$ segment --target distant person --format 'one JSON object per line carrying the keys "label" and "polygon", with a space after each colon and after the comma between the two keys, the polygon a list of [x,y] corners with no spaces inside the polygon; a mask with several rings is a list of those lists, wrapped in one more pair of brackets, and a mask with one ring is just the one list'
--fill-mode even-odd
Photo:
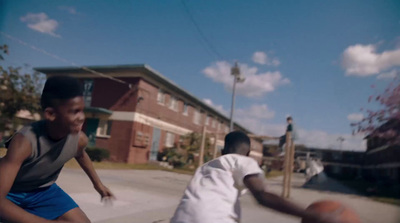
{"label": "distant person", "polygon": [[305,172],[307,181],[309,181],[313,182],[317,181],[318,176],[324,169],[323,165],[319,159],[309,158],[306,161],[306,170]]}
{"label": "distant person", "polygon": [[85,150],[89,139],[81,130],[85,118],[84,111],[84,100],[81,85],[77,79],[70,77],[57,76],[47,79],[41,98],[41,104],[45,119],[31,124],[18,131],[7,144],[8,150],[6,156],[0,159],[0,222],[32,222],[36,223],[47,222],[91,222],[85,214],[72,199],[55,183],[65,163],[71,159],[75,158],[92,182],[95,190],[100,194],[101,198],[113,198],[111,191],[103,185],[95,171],[88,155]]}
{"label": "distant person", "polygon": [[206,163],[198,168],[188,185],[180,202],[171,220],[171,223],[236,223],[241,221],[240,203],[239,198],[245,191],[245,189],[249,189],[254,197],[261,205],[283,213],[296,216],[302,218],[309,218],[315,223],[339,223],[334,215],[329,215],[306,210],[299,206],[274,194],[267,191],[265,183],[264,173],[260,168],[257,162],[252,158],[248,157],[250,150],[250,138],[244,133],[237,130],[226,135],[224,148],[221,156]]}
{"label": "distant person", "polygon": [[288,116],[290,117],[287,117],[287,126],[285,134],[280,137],[279,138],[279,147],[281,152],[280,153],[278,156],[282,156],[285,154],[285,150],[284,146],[286,143],[287,142],[286,137],[286,133],[290,132],[291,134],[291,140],[294,141],[298,138],[296,129],[294,124],[293,121],[292,117]]}

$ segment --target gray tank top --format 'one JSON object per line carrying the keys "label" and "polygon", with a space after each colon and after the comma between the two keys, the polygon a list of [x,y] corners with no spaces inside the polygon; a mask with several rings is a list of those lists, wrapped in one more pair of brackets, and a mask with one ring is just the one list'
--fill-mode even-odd
{"label": "gray tank top", "polygon": [[40,188],[51,186],[57,179],[62,168],[67,161],[76,156],[78,145],[79,134],[70,135],[58,141],[54,141],[49,138],[46,132],[45,121],[44,120],[33,123],[29,126],[23,128],[18,132],[22,134],[31,142],[32,150],[31,156],[24,161],[17,175],[13,185],[10,191],[13,192],[25,192],[34,190]]}

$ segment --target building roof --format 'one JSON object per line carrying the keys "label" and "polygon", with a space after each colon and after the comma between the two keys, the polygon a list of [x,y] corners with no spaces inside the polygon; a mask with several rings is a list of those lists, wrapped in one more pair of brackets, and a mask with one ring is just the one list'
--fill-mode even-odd
{"label": "building roof", "polygon": [[[117,71],[127,70],[145,74],[144,78],[148,80],[153,80],[162,84],[168,88],[168,90],[174,91],[179,94],[184,96],[189,99],[196,104],[200,105],[207,110],[223,118],[227,121],[230,119],[214,108],[210,106],[198,98],[182,88],[172,81],[165,77],[159,72],[152,68],[146,64],[130,64],[128,65],[120,65],[98,66],[71,67],[38,67],[33,69],[37,71],[51,76],[54,75],[68,75],[73,74],[82,75],[89,74],[97,72],[106,73],[111,76],[115,77],[118,77],[118,74],[112,72],[119,72]],[[252,133],[251,131],[235,122],[234,125],[240,129],[248,133]],[[136,77],[135,73],[132,73],[131,77]],[[128,75],[123,77],[129,77]],[[112,75],[109,73],[113,73]]]}

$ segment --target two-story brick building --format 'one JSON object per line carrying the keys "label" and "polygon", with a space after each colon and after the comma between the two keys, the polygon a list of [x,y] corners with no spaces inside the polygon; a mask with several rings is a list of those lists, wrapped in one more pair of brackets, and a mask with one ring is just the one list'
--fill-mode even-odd
{"label": "two-story brick building", "polygon": [[[167,147],[171,147],[179,141],[179,136],[194,132],[201,132],[204,125],[213,140],[215,133],[218,137],[217,145],[222,148],[224,135],[229,132],[229,118],[222,114],[199,99],[175,84],[147,65],[122,65],[118,66],[95,66],[83,68],[67,67],[45,68],[34,69],[45,74],[49,77],[56,75],[67,75],[75,77],[81,80],[84,86],[84,92],[86,111],[86,122],[84,129],[89,138],[91,145],[108,149],[110,153],[110,159],[117,162],[140,163],[156,160],[158,152]],[[252,140],[252,149],[251,156],[260,162],[262,157],[262,141]],[[247,129],[235,123],[234,128],[249,133]],[[112,80],[108,77],[114,78],[121,81]]]}
{"label": "two-story brick building", "polygon": [[[389,143],[387,139],[381,138],[373,134],[366,137],[367,141],[367,149],[365,155],[364,169],[365,175],[369,176],[376,180],[386,180],[397,181],[397,183],[400,183],[400,145],[397,143]],[[400,131],[400,120],[393,119],[388,121],[379,127],[377,131],[383,132],[389,130],[389,129],[397,132],[398,134]]]}

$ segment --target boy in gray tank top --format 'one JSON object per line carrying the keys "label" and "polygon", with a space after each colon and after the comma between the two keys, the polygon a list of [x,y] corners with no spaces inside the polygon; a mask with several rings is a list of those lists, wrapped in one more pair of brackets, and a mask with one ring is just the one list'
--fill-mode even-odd
{"label": "boy in gray tank top", "polygon": [[95,171],[89,157],[85,151],[88,141],[87,137],[81,130],[85,118],[83,110],[84,104],[82,88],[78,80],[71,77],[58,76],[47,79],[41,98],[41,103],[45,119],[25,127],[15,134],[7,145],[8,149],[6,156],[0,160],[0,222],[91,222],[84,213],[72,199],[59,187],[55,183],[64,164],[71,159],[75,158],[92,182],[95,188],[102,198],[113,198],[111,191],[103,185]]}

